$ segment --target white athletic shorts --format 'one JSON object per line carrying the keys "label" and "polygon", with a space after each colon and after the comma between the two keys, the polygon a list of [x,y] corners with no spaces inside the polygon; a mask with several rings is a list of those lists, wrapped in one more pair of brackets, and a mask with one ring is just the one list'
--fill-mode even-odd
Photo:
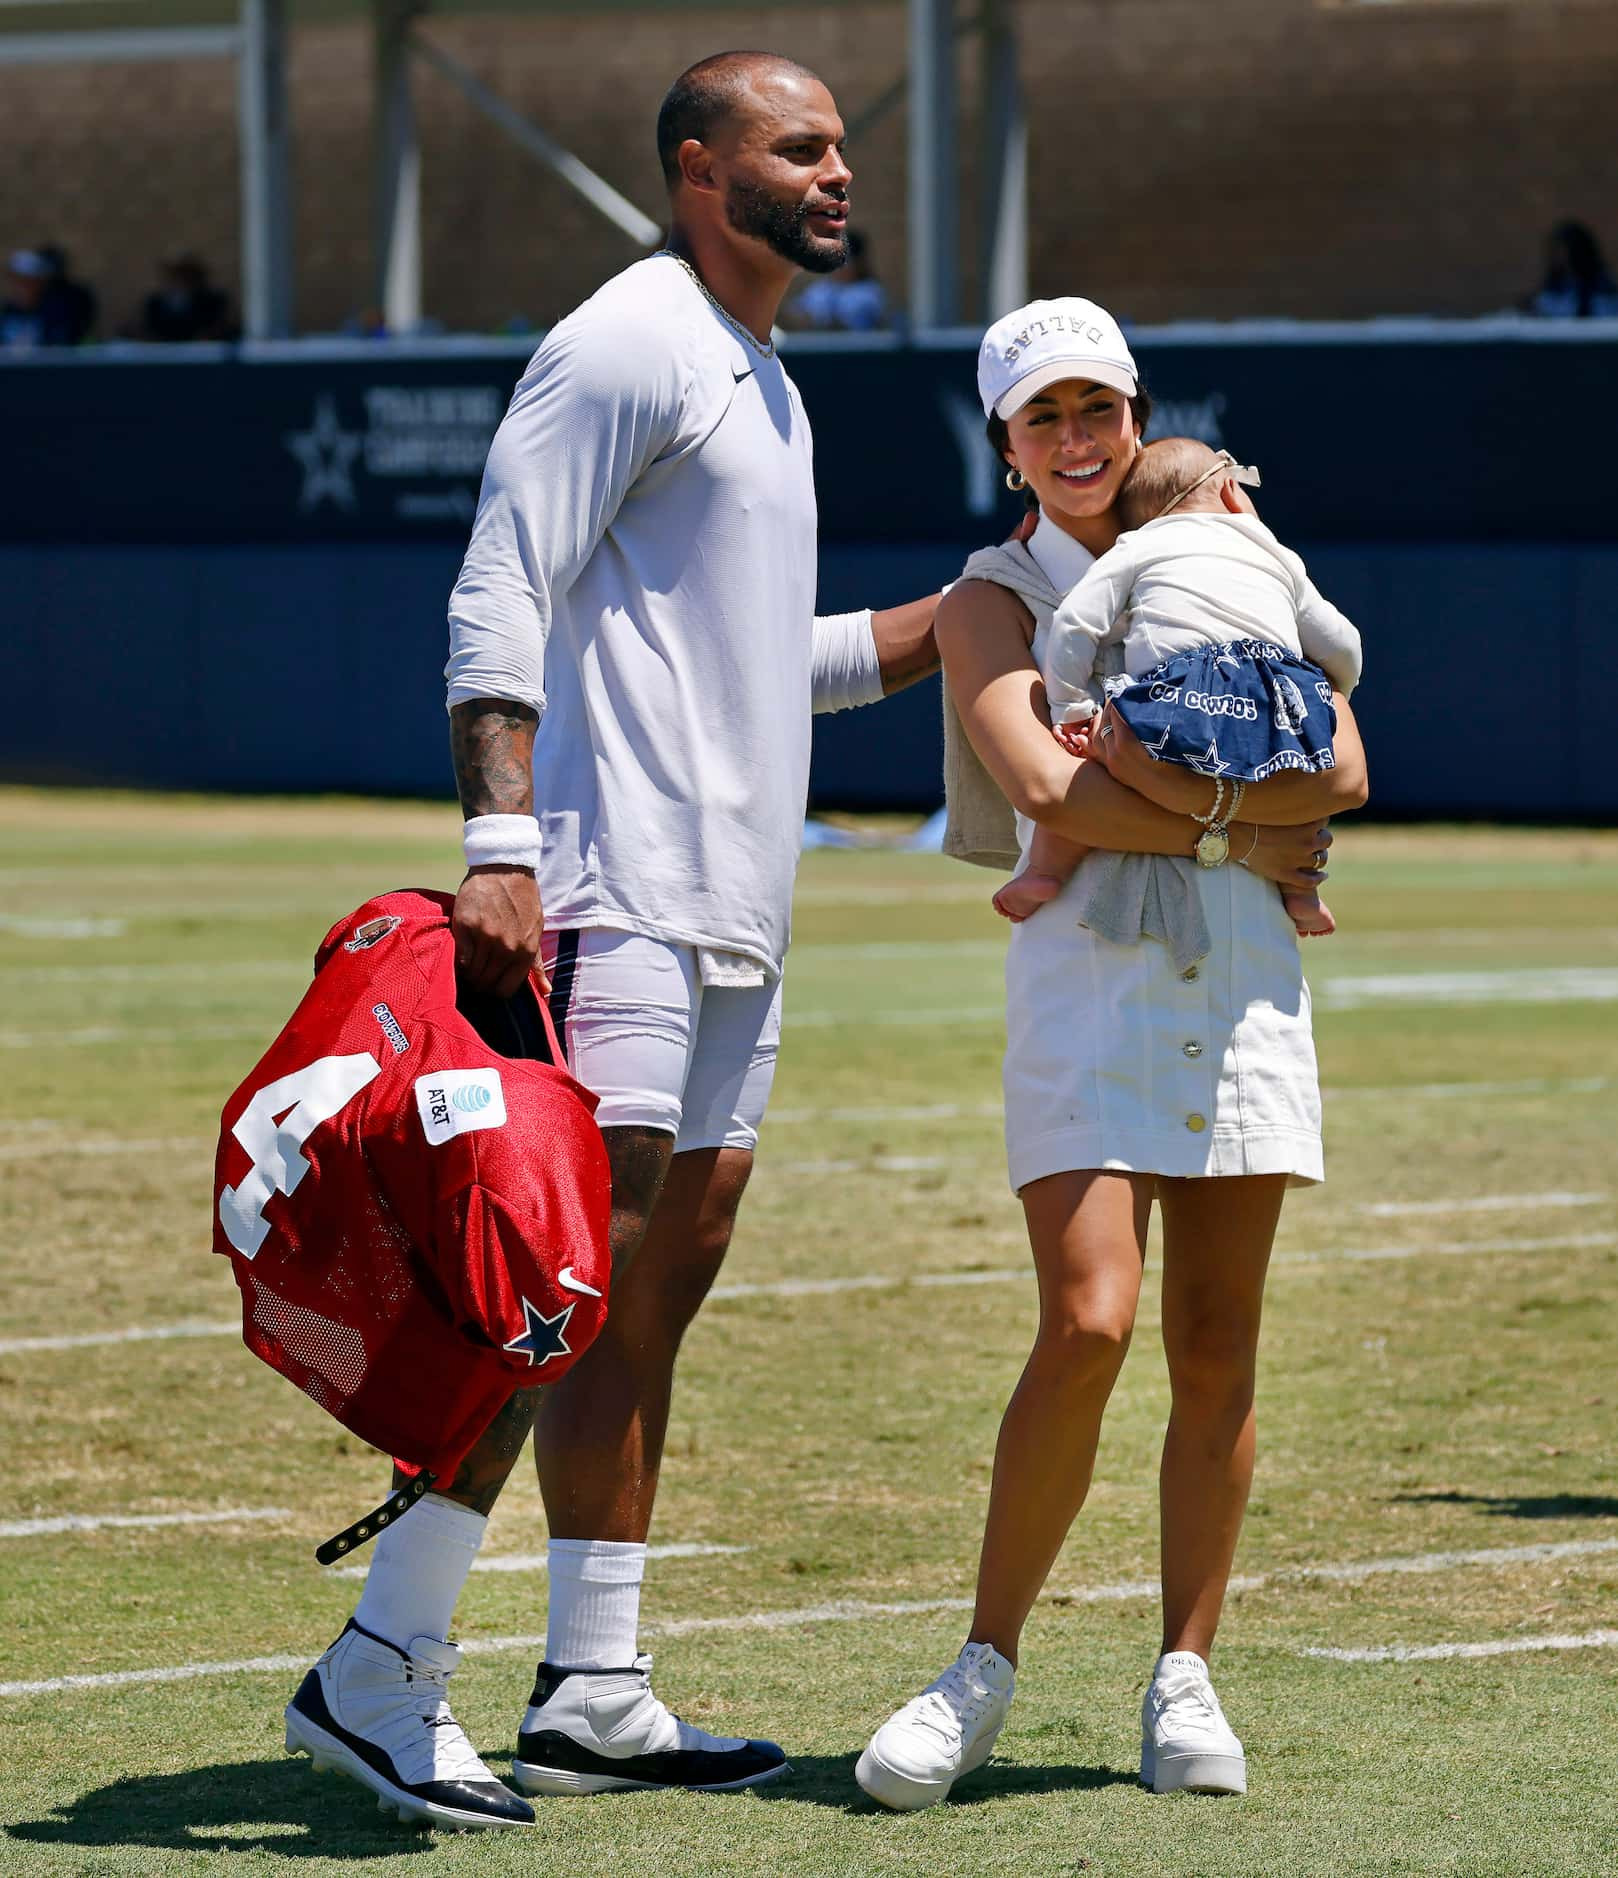
{"label": "white athletic shorts", "polygon": [[676,1152],[718,1147],[754,1149],[776,1069],[781,1019],[781,980],[740,988],[702,984],[696,948],[601,926],[545,933],[542,955],[552,985],[550,1012],[573,1074],[600,1100],[595,1119],[602,1128],[636,1126],[672,1133]]}

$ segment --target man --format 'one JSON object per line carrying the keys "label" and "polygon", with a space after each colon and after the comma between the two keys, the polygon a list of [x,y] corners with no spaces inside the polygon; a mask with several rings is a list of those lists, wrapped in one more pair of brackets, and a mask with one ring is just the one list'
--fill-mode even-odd
{"label": "man", "polygon": [[[529,366],[492,448],[467,557],[452,599],[448,698],[469,865],[453,914],[463,972],[487,991],[509,995],[539,956],[576,1076],[596,1094],[612,1170],[613,1306],[597,1344],[556,1388],[514,1396],[455,1478],[382,1536],[352,1628],[321,1661],[329,1708],[340,1712],[353,1636],[394,1651],[394,1695],[378,1684],[352,1705],[351,1765],[411,1794],[453,1778],[469,1810],[493,1780],[441,1702],[444,1637],[495,1499],[531,1427],[549,1528],[547,1650],[521,1731],[513,1778],[528,1793],[748,1786],[785,1770],[774,1743],[712,1736],[675,1718],[649,1689],[650,1659],[636,1655],[639,1596],[678,1346],[725,1257],[773,1074],[792,884],[807,784],[811,710],[867,702],[933,669],[932,598],[886,613],[815,621],[816,519],[808,424],[769,339],[776,310],[799,268],[827,274],[845,264],[849,173],[834,100],[811,72],[774,55],[728,52],[688,70],[663,100],[657,138],[670,197],[670,247],[619,274],[549,335]],[[513,1823],[509,1797],[489,1801],[489,1825]],[[429,1704],[415,1683],[437,1677]]]}

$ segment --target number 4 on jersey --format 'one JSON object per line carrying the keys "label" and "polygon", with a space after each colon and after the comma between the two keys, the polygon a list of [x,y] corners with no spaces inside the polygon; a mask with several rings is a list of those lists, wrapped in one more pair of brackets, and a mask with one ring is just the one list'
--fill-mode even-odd
{"label": "number 4 on jersey", "polygon": [[233,1126],[232,1133],[253,1160],[251,1170],[238,1186],[222,1189],[219,1206],[221,1225],[231,1245],[248,1260],[254,1258],[271,1230],[263,1210],[274,1192],[291,1195],[310,1168],[299,1149],[315,1127],[333,1116],[380,1073],[379,1061],[369,1053],[325,1057],[266,1086],[255,1094]]}

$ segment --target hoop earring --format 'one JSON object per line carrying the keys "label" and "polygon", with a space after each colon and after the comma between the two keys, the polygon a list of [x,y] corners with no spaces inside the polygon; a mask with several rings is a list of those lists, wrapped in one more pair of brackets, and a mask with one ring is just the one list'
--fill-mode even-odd
{"label": "hoop earring", "polygon": [[1004,479],[1006,488],[1014,492],[1021,492],[1027,487],[1026,480],[1020,471],[1014,467],[1007,470]]}

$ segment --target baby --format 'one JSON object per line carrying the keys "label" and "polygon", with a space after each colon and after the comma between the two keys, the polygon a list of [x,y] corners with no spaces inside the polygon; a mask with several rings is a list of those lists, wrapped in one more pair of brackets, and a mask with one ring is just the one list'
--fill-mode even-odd
{"label": "baby", "polygon": [[[1314,588],[1301,561],[1261,523],[1243,485],[1258,485],[1258,473],[1192,439],[1170,437],[1142,448],[1120,490],[1117,509],[1126,531],[1067,595],[1054,615],[1044,655],[1044,676],[1055,735],[1074,755],[1088,755],[1099,709],[1089,689],[1099,649],[1121,643],[1128,681],[1112,680],[1114,709],[1156,759],[1181,763],[1212,779],[1215,794],[1206,823],[1216,833],[1234,817],[1246,784],[1289,768],[1319,770],[1334,767],[1332,689],[1347,695],[1361,676],[1361,642],[1355,627]],[[1034,833],[1026,868],[994,896],[995,908],[1017,922],[1058,896],[1087,850],[1041,828]],[[1336,930],[1331,914],[1313,890],[1282,888],[1282,900],[1299,935],[1320,936]]]}

